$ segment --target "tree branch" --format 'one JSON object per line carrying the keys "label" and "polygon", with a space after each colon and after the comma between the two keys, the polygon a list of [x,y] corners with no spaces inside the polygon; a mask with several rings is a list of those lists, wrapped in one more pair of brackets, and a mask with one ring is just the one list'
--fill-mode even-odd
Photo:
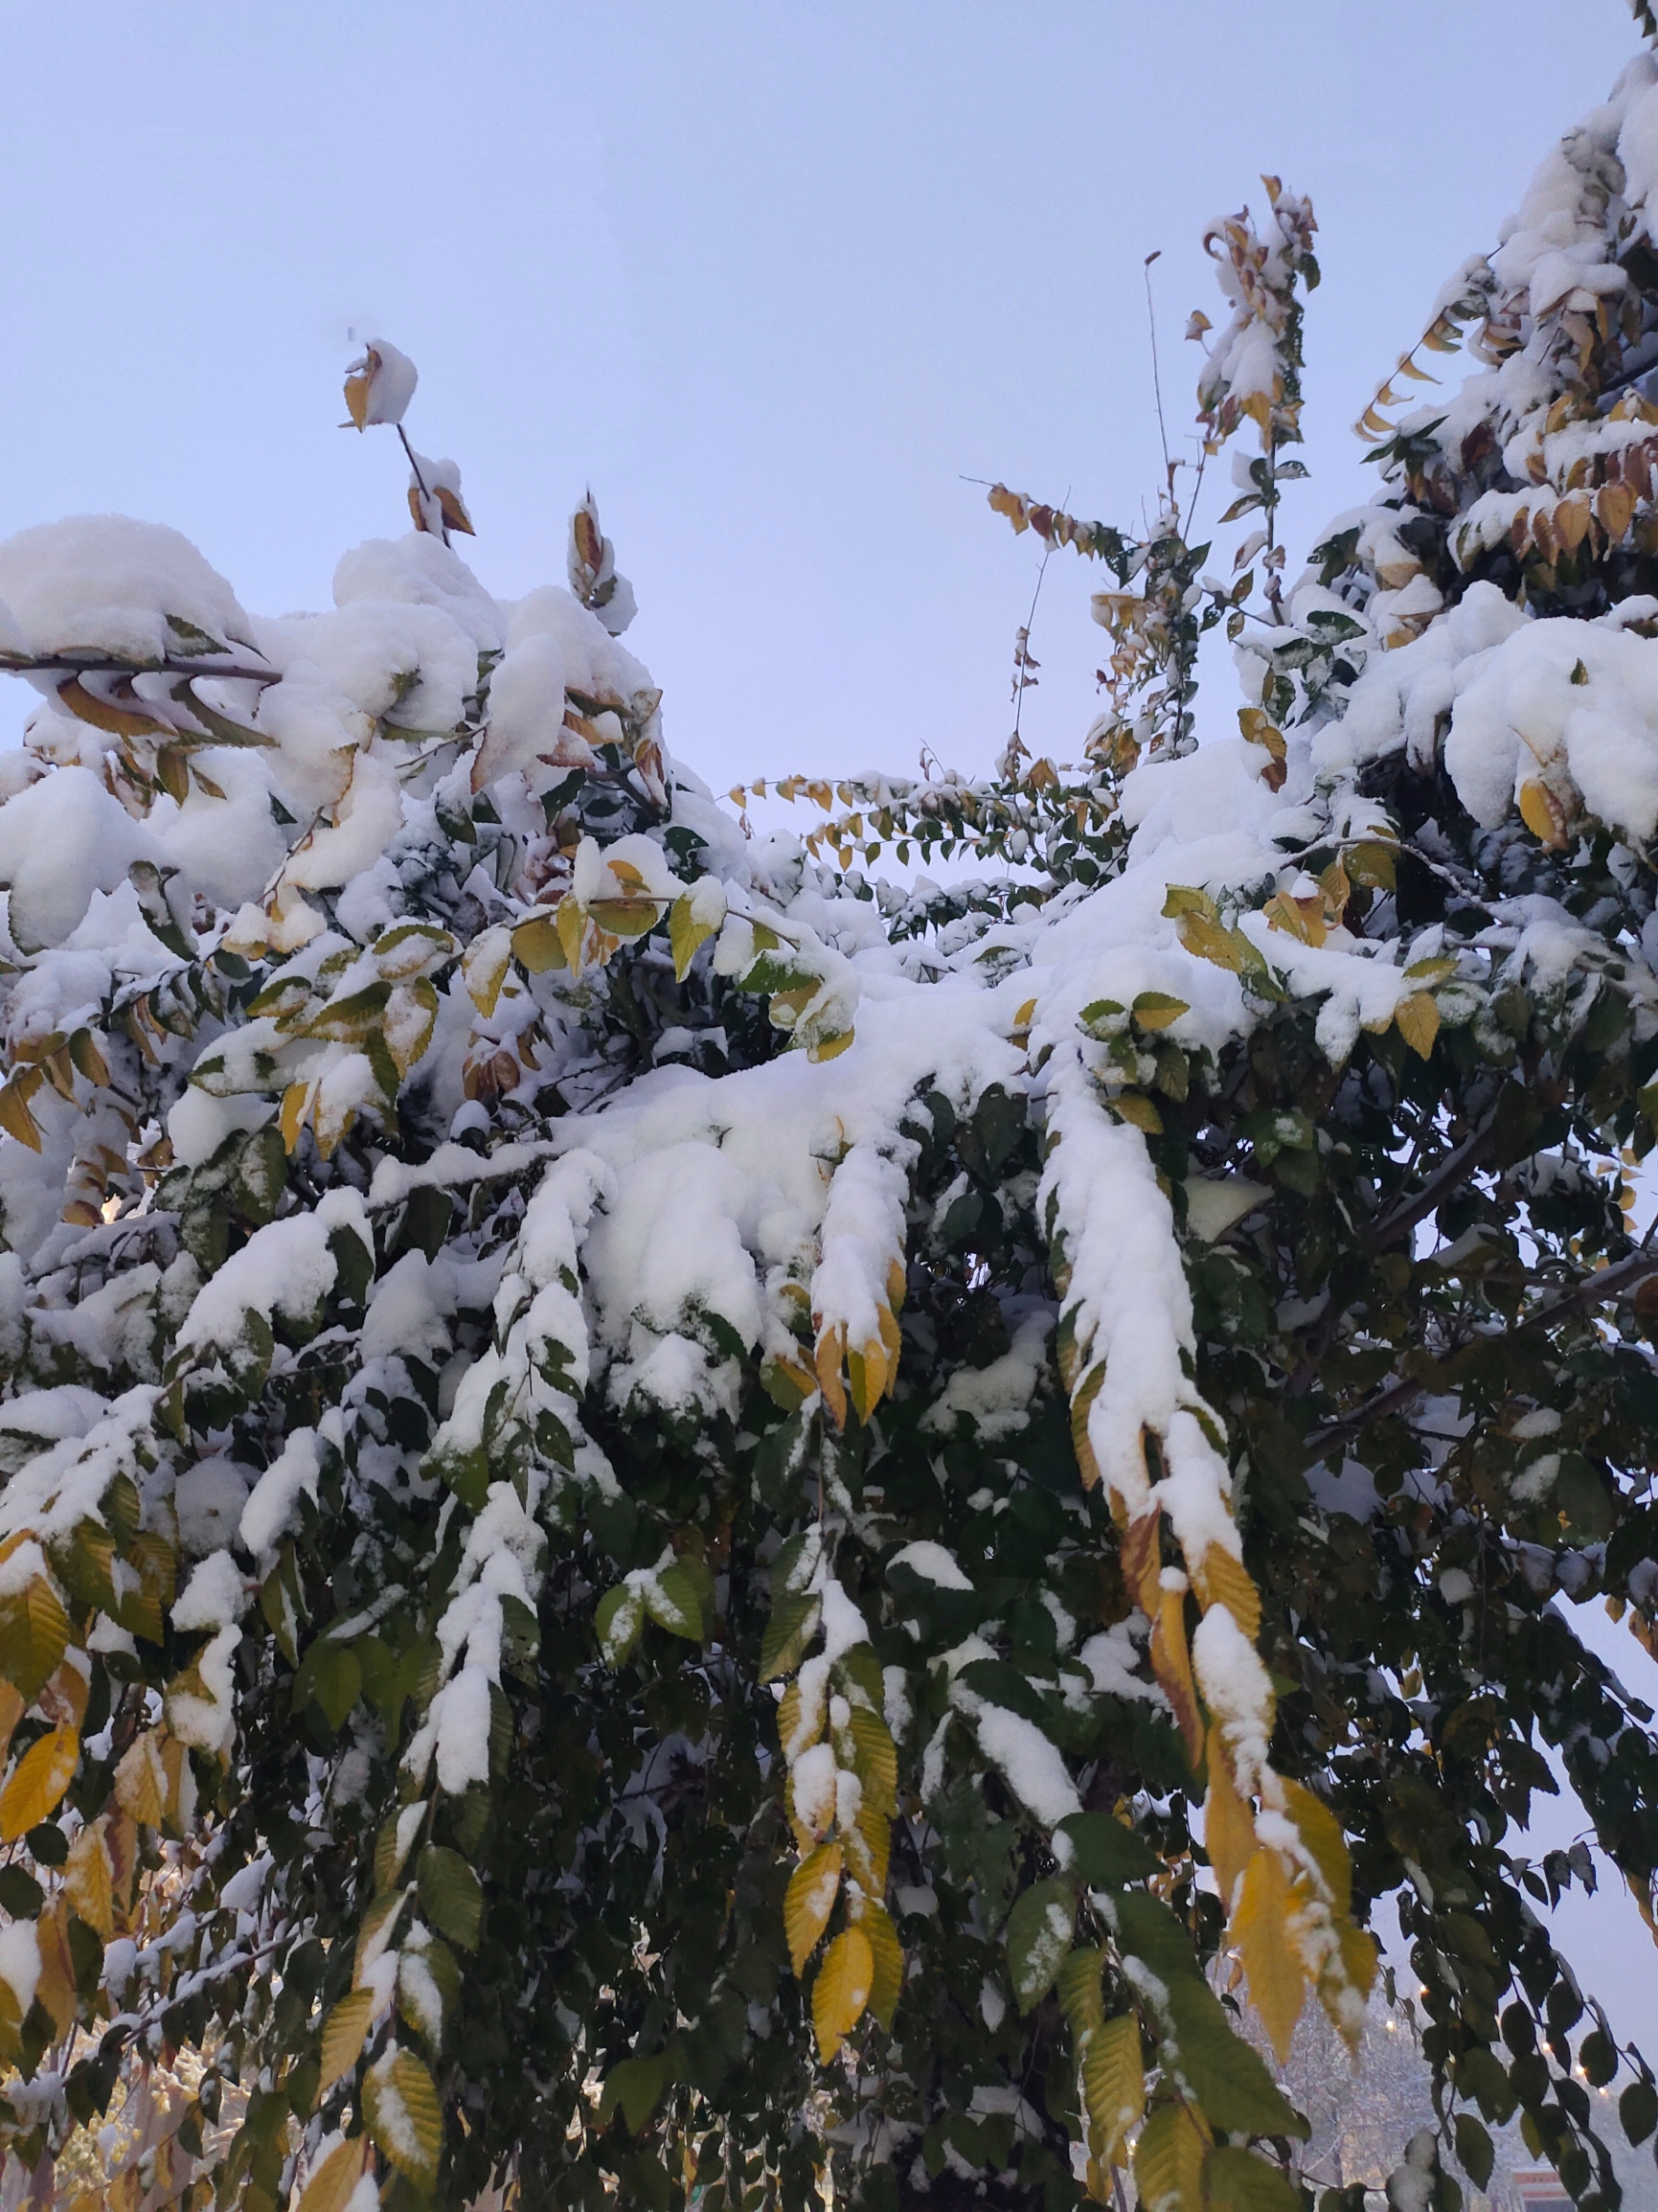
{"label": "tree branch", "polygon": [[[1658,1251],[1642,1247],[1612,1266],[1593,1271],[1574,1287],[1515,1323],[1503,1334],[1511,1339],[1568,1316],[1613,1301],[1643,1281],[1658,1274]],[[1316,1465],[1376,1420],[1402,1409],[1435,1387],[1429,1380],[1405,1376],[1385,1386],[1352,1413],[1311,1432],[1306,1440],[1304,1468]]]}

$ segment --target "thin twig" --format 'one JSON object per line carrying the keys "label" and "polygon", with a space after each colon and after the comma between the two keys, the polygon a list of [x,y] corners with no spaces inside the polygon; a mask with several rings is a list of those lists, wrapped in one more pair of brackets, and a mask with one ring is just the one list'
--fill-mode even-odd
{"label": "thin twig", "polygon": [[1161,256],[1161,248],[1145,257],[1143,271],[1148,316],[1155,405],[1170,504],[1174,506],[1174,488],[1175,467],[1170,456],[1161,386],[1154,303],[1149,274],[1150,265]]}

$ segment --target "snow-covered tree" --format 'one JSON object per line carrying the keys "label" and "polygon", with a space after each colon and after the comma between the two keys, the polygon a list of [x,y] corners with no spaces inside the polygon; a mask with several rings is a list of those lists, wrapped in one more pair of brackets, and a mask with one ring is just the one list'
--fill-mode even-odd
{"label": "snow-covered tree", "polygon": [[[172,531],[105,516],[29,531],[0,547],[0,659],[42,695],[18,749],[0,755],[0,879],[8,888],[0,1130],[0,2031],[11,2170],[38,2176],[152,2064],[172,2086],[111,2201],[406,2208],[516,2185],[526,2202],[738,2205],[1111,2200],[1124,2170],[1154,2212],[1295,2212],[1298,2115],[1235,2017],[1244,1992],[1282,2053],[1308,2001],[1356,2041],[1376,1967],[1370,1914],[1392,1895],[1420,1977],[1437,2106],[1390,2184],[1397,2212],[1456,2212],[1442,2139],[1477,2182],[1511,2115],[1584,2204],[1617,2201],[1588,2090],[1617,2080],[1632,2140],[1658,2117],[1651,2071],[1579,1988],[1537,1912],[1589,1859],[1527,1860],[1515,1833],[1560,1754],[1611,1859],[1649,1901],[1658,1844],[1653,1719],[1575,1638],[1551,1598],[1600,1592],[1652,1642],[1658,1243],[1628,1226],[1625,1174],[1658,1127],[1658,272],[1657,64],[1644,57],[1546,162],[1498,250],[1458,272],[1422,343],[1477,362],[1461,388],[1393,421],[1378,394],[1375,499],[1332,525],[1295,582],[1278,520],[1298,424],[1312,209],[1282,188],[1210,232],[1227,320],[1197,319],[1203,453],[1232,458],[1236,582],[1213,578],[1181,469],[1146,541],[995,490],[998,512],[1102,565],[1110,705],[1068,767],[1010,744],[994,777],[757,784],[825,811],[809,837],[758,836],[665,749],[659,690],[622,642],[633,604],[590,499],[573,519],[567,582],[497,603],[448,542],[471,528],[454,465],[410,451],[412,535],[348,554],[328,613],[265,622]],[[352,422],[403,428],[415,370],[376,340],[347,381]],[[1223,625],[1243,675],[1239,734],[1196,737],[1196,652]]]}

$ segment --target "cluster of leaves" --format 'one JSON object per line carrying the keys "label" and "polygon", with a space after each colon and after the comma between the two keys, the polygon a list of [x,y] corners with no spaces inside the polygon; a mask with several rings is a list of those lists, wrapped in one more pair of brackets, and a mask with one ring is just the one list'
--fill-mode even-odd
{"label": "cluster of leaves", "polygon": [[[1013,520],[1107,561],[1117,695],[1079,770],[1011,759],[994,779],[797,787],[838,819],[739,916],[681,819],[650,695],[569,702],[587,761],[543,780],[544,839],[504,822],[481,774],[443,782],[427,837],[399,843],[396,923],[313,954],[274,894],[263,935],[198,929],[159,879],[133,882],[174,966],[120,987],[75,1029],[13,1041],[0,1125],[25,1150],[79,1117],[63,1201],[81,1235],[4,1313],[11,1388],[97,1393],[86,1445],[5,1429],[18,1526],[0,1558],[0,1662],[11,1763],[0,1793],[0,2043],[11,2065],[7,2148],[28,2166],[61,2155],[140,2065],[198,2054],[151,2201],[411,2211],[507,2181],[567,2203],[801,2205],[824,2177],[857,2205],[1104,2201],[1123,2165],[1157,2212],[1296,2212],[1299,2118],[1219,1995],[1229,1952],[1281,2046],[1313,1984],[1335,2013],[1369,1980],[1371,1909],[1394,1896],[1422,1991],[1442,2133],[1413,2157],[1437,2212],[1490,2173],[1489,2125],[1513,2115],[1582,2204],[1615,2207],[1618,2189],[1583,2087],[1616,2080],[1633,2140],[1658,2121],[1652,2071],[1579,1988],[1539,1910],[1594,1871],[1587,1853],[1530,1861],[1518,1833],[1561,1759],[1613,1863],[1649,1897],[1658,1861],[1658,1761],[1649,1714],[1575,1637],[1553,1598],[1604,1596],[1652,1639],[1658,1254],[1628,1226],[1622,1166],[1658,1129],[1658,992],[1638,949],[1655,904],[1651,864],[1586,816],[1474,824],[1438,761],[1390,753],[1347,826],[1284,819],[1284,879],[1245,896],[1175,885],[1166,909],[1187,952],[1238,978],[1251,1023],[1221,1046],[1181,1041],[1168,993],[1085,1008],[1101,1115],[1143,1147],[1170,1204],[1193,1304],[1192,1384],[1225,1424],[1242,1552],[1187,1560],[1156,1513],[1129,1522],[1093,1461],[1065,1243],[1038,1197],[1054,1153],[1038,1051],[996,1082],[917,1084],[874,1187],[899,1191],[866,1335],[778,1287],[779,1332],[752,1352],[715,1311],[677,1317],[732,1386],[693,1411],[589,1384],[561,1123],[629,1086],[670,1035],[707,1073],[840,1053],[852,1033],[846,959],[817,925],[837,901],[924,976],[1125,865],[1117,789],[1136,757],[1187,751],[1197,639],[1254,587],[1206,590],[1177,516],[1147,546],[996,493]],[[1357,536],[1320,556],[1351,608],[1273,627],[1244,729],[1278,785],[1298,728],[1334,719],[1375,640]],[[289,1482],[238,1636],[177,1608],[182,1508],[223,1464]],[[1275,1807],[1253,1813],[1188,1654],[1217,1606],[1270,1670]],[[1334,935],[1406,951],[1411,992],[1333,1064],[1293,963]],[[1458,590],[1446,536],[1490,457],[1446,456],[1423,429],[1389,451],[1390,527]],[[190,1322],[198,1291],[276,1229],[312,1237],[306,1296],[249,1298],[219,1334]],[[1240,224],[1227,266],[1255,272],[1285,367],[1265,396],[1259,501],[1271,512],[1299,398],[1300,322]],[[189,1077],[209,1095],[275,1097],[278,1114],[175,1166],[160,1133]],[[114,667],[71,675],[57,694],[163,791],[182,727],[112,729]],[[855,872],[889,850],[1016,864],[1001,880],[917,898]],[[466,1124],[455,1142],[427,1083],[439,1024],[467,1002]],[[1564,973],[1530,966],[1514,899],[1550,898],[1583,938]],[[1575,607],[1629,587],[1605,517],[1570,547]],[[572,538],[577,595],[613,608],[614,558],[587,509]],[[375,1301],[438,1266],[449,1300],[386,1342]],[[1478,573],[1562,612],[1562,569],[1521,571],[1510,548]],[[1310,211],[1274,190],[1279,257],[1305,282]],[[458,1676],[455,1656],[488,1598],[499,1664]],[[487,665],[447,759],[485,758]],[[445,1750],[455,1684],[469,1677],[473,1758]],[[334,1049],[366,1061],[376,1090],[329,1086]],[[1025,1768],[1039,1755],[1063,1781],[1046,1816]],[[1590,376],[1612,329],[1557,356]]]}

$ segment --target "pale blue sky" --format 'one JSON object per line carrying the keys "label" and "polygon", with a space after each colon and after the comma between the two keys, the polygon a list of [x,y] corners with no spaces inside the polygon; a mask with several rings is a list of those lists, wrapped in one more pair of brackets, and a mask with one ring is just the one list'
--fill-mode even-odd
{"label": "pale blue sky", "polygon": [[[642,604],[630,640],[665,690],[670,742],[714,780],[799,767],[913,766],[922,742],[949,764],[983,767],[1007,732],[1010,646],[1029,601],[1035,559],[961,477],[990,477],[1132,526],[1157,473],[1141,261],[1153,247],[1170,430],[1185,429],[1197,357],[1178,337],[1190,307],[1217,299],[1197,239],[1271,168],[1316,202],[1326,277],[1308,322],[1310,485],[1290,515],[1296,542],[1365,485],[1348,426],[1461,259],[1488,244],[1552,138],[1602,95],[1638,42],[1621,0],[738,0],[468,1],[0,0],[8,125],[0,149],[0,237],[9,321],[0,357],[0,534],[68,513],[112,509],[178,525],[261,611],[326,604],[334,561],[351,543],[404,528],[404,467],[392,437],[339,432],[348,326],[392,337],[422,371],[408,428],[421,450],[458,459],[480,537],[468,557],[503,596],[561,577],[567,511],[589,481]],[[1090,575],[1073,560],[1051,573],[1034,645],[1044,672],[1026,726],[1050,750],[1071,747],[1091,716],[1102,636],[1085,618]],[[1658,1974],[1634,1912],[1606,1895],[1572,1914],[1593,1981],[1658,2057]],[[1611,1648],[1633,1684],[1658,1673],[1621,1630]],[[1220,685],[1206,696],[1210,727],[1231,722]]]}
{"label": "pale blue sky", "polygon": [[[922,741],[948,763],[982,766],[1006,732],[1011,634],[1029,601],[1033,559],[962,476],[991,477],[1131,523],[1157,469],[1141,261],[1154,247],[1170,429],[1185,425],[1198,353],[1179,338],[1190,307],[1218,298],[1197,242],[1206,218],[1247,198],[1268,168],[1315,199],[1327,277],[1309,321],[1311,486],[1298,497],[1302,531],[1353,499],[1363,480],[1348,425],[1458,261],[1488,242],[1553,136],[1602,94],[1638,41],[1621,0],[918,0],[676,4],[419,0],[0,0],[8,116],[0,180],[10,340],[0,352],[0,533],[68,512],[113,508],[182,526],[259,609],[323,604],[341,550],[402,526],[404,470],[393,439],[337,431],[347,326],[383,331],[420,363],[414,442],[462,463],[484,581],[510,596],[562,574],[564,517],[589,480],[643,610],[630,639],[665,689],[670,742],[716,780],[782,766],[913,765]],[[1073,559],[1050,576],[1035,644],[1044,677],[1029,715],[1040,741],[1062,749],[1088,721],[1102,636],[1086,620],[1089,575]]]}

